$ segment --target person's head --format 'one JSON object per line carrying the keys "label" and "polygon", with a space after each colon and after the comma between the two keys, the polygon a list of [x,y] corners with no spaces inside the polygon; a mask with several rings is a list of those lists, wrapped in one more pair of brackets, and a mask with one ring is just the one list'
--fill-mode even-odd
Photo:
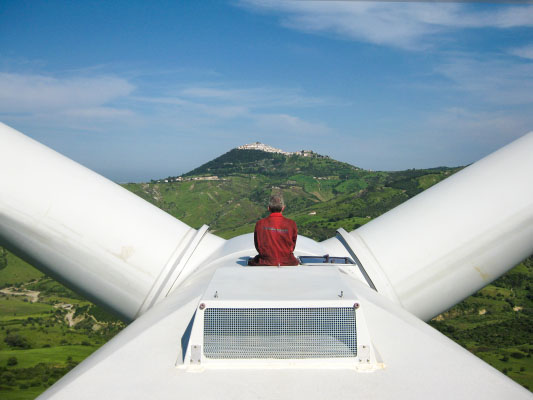
{"label": "person's head", "polygon": [[276,194],[271,196],[268,208],[270,212],[281,212],[284,210],[285,206],[283,198],[284,197],[280,194]]}

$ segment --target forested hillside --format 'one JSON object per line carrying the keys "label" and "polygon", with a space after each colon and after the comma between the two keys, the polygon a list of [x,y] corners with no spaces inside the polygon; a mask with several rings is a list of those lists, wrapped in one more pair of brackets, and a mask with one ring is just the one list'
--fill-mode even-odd
{"label": "forested hillside", "polygon": [[[155,180],[150,183],[131,183],[123,186],[195,228],[207,223],[214,234],[227,238],[252,231],[257,219],[266,215],[268,198],[273,191],[282,191],[287,204],[286,215],[296,220],[301,234],[319,241],[334,236],[337,228],[342,227],[349,231],[362,225],[454,173],[461,168],[439,168],[393,172],[371,172],[318,155],[309,157],[293,156],[250,150],[233,150],[185,175],[177,182],[177,177]],[[0,248],[0,399],[31,399],[44,390],[123,328],[124,324],[6,251]],[[493,283],[431,322],[433,326],[526,387],[533,388],[533,294],[533,259],[529,258]]]}

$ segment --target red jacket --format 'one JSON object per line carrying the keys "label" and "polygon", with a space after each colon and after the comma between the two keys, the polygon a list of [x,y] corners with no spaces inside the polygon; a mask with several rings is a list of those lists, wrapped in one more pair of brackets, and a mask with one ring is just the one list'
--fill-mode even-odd
{"label": "red jacket", "polygon": [[296,224],[293,220],[286,218],[280,213],[276,212],[272,212],[269,217],[259,220],[256,224],[254,234],[254,240],[255,246],[259,254],[249,263],[252,265],[271,265],[275,266],[282,265],[298,265],[299,263],[293,254],[297,238],[297,228]]}

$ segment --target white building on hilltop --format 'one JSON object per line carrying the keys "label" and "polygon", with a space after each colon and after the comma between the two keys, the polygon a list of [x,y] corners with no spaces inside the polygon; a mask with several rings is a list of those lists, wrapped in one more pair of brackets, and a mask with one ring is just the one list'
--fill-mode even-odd
{"label": "white building on hilltop", "polygon": [[286,155],[286,156],[295,155],[307,157],[313,156],[317,155],[311,150],[304,150],[293,152],[287,152],[259,142],[254,142],[256,143],[247,144],[237,147],[237,149],[242,150],[258,150],[271,153],[276,153]]}
{"label": "white building on hilltop", "polygon": [[258,150],[271,153],[277,153],[285,155],[291,155],[295,153],[293,153],[284,151],[265,144],[258,142],[254,142],[256,143],[247,144],[237,147],[237,149],[242,150]]}

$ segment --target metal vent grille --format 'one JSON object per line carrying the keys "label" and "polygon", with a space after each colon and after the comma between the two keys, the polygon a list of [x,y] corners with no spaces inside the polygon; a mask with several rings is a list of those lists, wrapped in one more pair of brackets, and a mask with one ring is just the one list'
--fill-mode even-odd
{"label": "metal vent grille", "polygon": [[293,359],[355,357],[357,353],[356,326],[355,310],[351,307],[326,307],[318,308],[207,308],[204,313],[204,354],[207,358],[220,359]]}

